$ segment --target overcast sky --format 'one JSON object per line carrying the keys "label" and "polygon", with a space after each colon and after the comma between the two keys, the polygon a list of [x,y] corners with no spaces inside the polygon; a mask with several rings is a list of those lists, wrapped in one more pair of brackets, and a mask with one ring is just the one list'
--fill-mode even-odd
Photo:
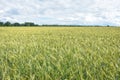
{"label": "overcast sky", "polygon": [[20,22],[34,22],[38,24],[74,24],[91,25],[120,25],[120,0],[0,0],[0,21]]}

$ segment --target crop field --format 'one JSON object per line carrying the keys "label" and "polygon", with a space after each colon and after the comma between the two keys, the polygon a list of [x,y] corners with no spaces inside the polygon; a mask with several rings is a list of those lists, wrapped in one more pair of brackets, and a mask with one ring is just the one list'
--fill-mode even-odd
{"label": "crop field", "polygon": [[120,28],[108,27],[0,27],[0,80],[120,80]]}

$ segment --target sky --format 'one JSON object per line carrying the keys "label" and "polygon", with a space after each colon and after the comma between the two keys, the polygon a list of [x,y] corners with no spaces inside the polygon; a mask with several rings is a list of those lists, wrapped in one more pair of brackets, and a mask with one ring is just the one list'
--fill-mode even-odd
{"label": "sky", "polygon": [[112,25],[119,26],[120,24],[120,0],[0,0],[0,21],[6,22],[4,21],[6,21],[23,23],[24,22],[33,22],[37,24],[62,24],[79,25]]}

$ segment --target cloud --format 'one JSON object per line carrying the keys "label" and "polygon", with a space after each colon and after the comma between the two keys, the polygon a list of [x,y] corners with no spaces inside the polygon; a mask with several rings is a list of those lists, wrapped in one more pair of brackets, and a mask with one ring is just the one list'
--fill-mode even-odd
{"label": "cloud", "polygon": [[29,21],[34,22],[40,24],[75,24],[92,25],[120,25],[120,1],[118,0],[73,0],[75,1],[71,0],[10,0],[12,1],[6,0],[0,0],[1,5],[0,6],[0,21],[23,22]]}

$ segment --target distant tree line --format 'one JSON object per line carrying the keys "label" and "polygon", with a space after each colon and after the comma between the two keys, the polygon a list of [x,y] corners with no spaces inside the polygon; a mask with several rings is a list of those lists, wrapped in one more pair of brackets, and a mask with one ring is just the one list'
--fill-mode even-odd
{"label": "distant tree line", "polygon": [[1,22],[0,20],[0,26],[6,26],[4,27],[11,26],[17,26],[15,27],[24,26],[33,26],[46,27],[112,27],[108,25],[105,26],[97,25],[66,25],[52,24],[45,24],[39,25],[32,22],[30,22],[18,23],[19,22],[12,23],[8,21],[6,22]]}
{"label": "distant tree line", "polygon": [[55,26],[60,27],[112,27],[109,25],[104,26],[102,25],[64,25],[54,24],[48,25],[50,24],[45,24],[41,25],[41,26],[45,27],[43,26],[48,27],[57,27]]}
{"label": "distant tree line", "polygon": [[0,22],[0,26],[37,26],[39,25],[32,22],[19,23],[18,22],[12,23],[8,21],[6,22]]}

